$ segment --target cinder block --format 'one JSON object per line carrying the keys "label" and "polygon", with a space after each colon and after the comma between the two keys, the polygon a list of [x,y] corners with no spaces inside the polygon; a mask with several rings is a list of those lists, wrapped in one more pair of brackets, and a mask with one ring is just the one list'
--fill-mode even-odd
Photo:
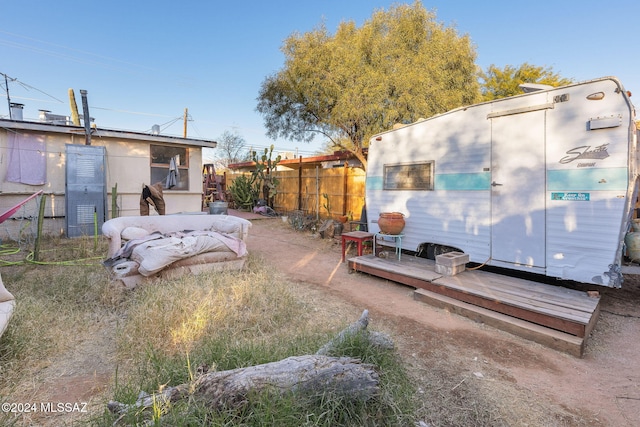
{"label": "cinder block", "polygon": [[438,255],[436,257],[436,265],[440,264],[440,265],[448,267],[455,267],[460,265],[464,265],[469,262],[469,255],[461,252],[449,252],[444,254]]}
{"label": "cinder block", "polygon": [[435,271],[436,273],[441,274],[445,276],[453,276],[462,272],[465,271],[466,266],[463,264],[451,267],[450,266],[446,266],[439,264],[436,263],[435,267]]}

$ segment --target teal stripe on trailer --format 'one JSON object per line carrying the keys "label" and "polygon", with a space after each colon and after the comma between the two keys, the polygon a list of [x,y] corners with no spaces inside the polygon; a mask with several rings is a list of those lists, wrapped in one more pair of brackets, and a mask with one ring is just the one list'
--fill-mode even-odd
{"label": "teal stripe on trailer", "polygon": [[481,173],[467,173],[445,174],[439,174],[435,176],[435,181],[434,190],[455,190],[468,191],[489,190],[491,178],[490,172],[483,172]]}
{"label": "teal stripe on trailer", "polygon": [[553,170],[547,170],[547,191],[610,191],[615,190],[622,191],[626,191],[628,180],[628,168],[591,168],[587,169]]}
{"label": "teal stripe on trailer", "polygon": [[[490,190],[490,172],[484,172],[482,173],[467,173],[445,174],[436,174],[435,179],[434,190],[452,190],[467,191]],[[366,178],[366,186],[368,190],[383,190],[383,176],[371,176]]]}
{"label": "teal stripe on trailer", "polygon": [[367,189],[370,190],[382,190],[383,188],[383,177],[381,176],[367,176],[365,184]]}

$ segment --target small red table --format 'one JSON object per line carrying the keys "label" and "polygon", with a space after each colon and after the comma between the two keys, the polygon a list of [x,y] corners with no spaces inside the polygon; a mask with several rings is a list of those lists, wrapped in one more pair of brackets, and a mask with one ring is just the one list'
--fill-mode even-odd
{"label": "small red table", "polygon": [[342,233],[342,255],[341,262],[345,262],[345,250],[347,241],[355,241],[357,244],[357,250],[358,256],[362,256],[363,252],[363,242],[370,241],[372,242],[374,234],[372,233],[361,231],[353,231],[353,232]]}

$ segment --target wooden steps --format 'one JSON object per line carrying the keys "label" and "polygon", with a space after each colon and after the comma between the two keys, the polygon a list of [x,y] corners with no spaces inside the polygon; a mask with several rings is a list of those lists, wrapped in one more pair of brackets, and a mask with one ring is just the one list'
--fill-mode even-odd
{"label": "wooden steps", "polygon": [[349,268],[404,284],[416,288],[414,299],[449,310],[550,347],[579,357],[583,355],[587,339],[599,316],[599,297],[591,297],[585,292],[565,288],[487,272],[467,270],[454,276],[444,276],[435,272],[435,261],[407,256],[401,260],[377,258],[371,255],[348,259]]}

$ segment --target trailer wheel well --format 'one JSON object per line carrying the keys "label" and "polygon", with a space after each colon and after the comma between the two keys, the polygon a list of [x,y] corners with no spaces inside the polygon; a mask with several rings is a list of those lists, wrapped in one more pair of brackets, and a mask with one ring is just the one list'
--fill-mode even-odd
{"label": "trailer wheel well", "polygon": [[424,242],[419,244],[416,256],[428,259],[435,260],[437,255],[440,255],[445,253],[457,251],[458,252],[465,252],[457,248],[445,245],[434,243],[428,242]]}

